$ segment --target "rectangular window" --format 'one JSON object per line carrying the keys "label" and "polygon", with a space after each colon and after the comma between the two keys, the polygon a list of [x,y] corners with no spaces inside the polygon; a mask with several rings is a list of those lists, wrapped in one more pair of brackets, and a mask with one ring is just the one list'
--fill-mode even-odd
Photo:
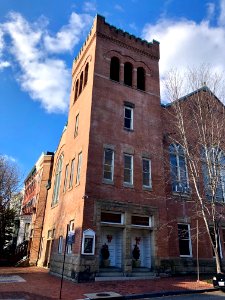
{"label": "rectangular window", "polygon": [[133,130],[133,108],[126,106],[124,106],[124,128],[131,130]]}
{"label": "rectangular window", "polygon": [[137,226],[151,227],[151,217],[147,217],[143,216],[132,215],[131,220],[131,224]]}
{"label": "rectangular window", "polygon": [[74,171],[74,167],[75,159],[73,159],[71,163],[71,170],[70,175],[69,188],[71,188],[73,184]]}
{"label": "rectangular window", "polygon": [[79,184],[80,182],[80,177],[81,169],[82,157],[82,153],[83,152],[79,153],[78,157],[77,172],[76,180],[76,184]]}
{"label": "rectangular window", "polygon": [[50,239],[52,238],[52,230],[48,230],[48,233],[47,238]]}
{"label": "rectangular window", "polygon": [[101,212],[101,222],[105,223],[122,224],[123,224],[123,215],[120,213],[103,212]]}
{"label": "rectangular window", "polygon": [[109,181],[113,181],[114,171],[114,151],[110,149],[104,149],[104,164],[103,177],[104,179]]}
{"label": "rectangular window", "polygon": [[[74,220],[72,220],[71,222],[70,220],[69,226],[69,230],[68,235],[71,235],[73,233],[74,235]],[[67,239],[67,254],[71,254],[72,252],[72,243],[71,240],[69,244],[68,240],[68,236]]]}
{"label": "rectangular window", "polygon": [[76,117],[75,123],[75,127],[74,136],[76,137],[78,134],[79,120],[79,114],[77,114]]}
{"label": "rectangular window", "polygon": [[192,256],[191,242],[190,231],[190,225],[188,224],[178,224],[178,230],[179,246],[180,256]]}
{"label": "rectangular window", "polygon": [[63,249],[63,236],[59,236],[58,245],[58,253],[62,253]]}
{"label": "rectangular window", "polygon": [[187,165],[185,156],[185,152],[182,146],[173,144],[172,143],[169,147],[170,155],[170,165],[172,184],[172,191],[176,193],[186,194],[190,194],[191,191],[189,185],[188,178]]}
{"label": "rectangular window", "polygon": [[142,161],[143,178],[143,187],[151,188],[151,163],[149,159],[143,158]]}
{"label": "rectangular window", "polygon": [[124,154],[124,183],[132,185],[133,183],[133,156],[128,154]]}
{"label": "rectangular window", "polygon": [[63,192],[65,192],[67,187],[68,173],[69,166],[67,163],[65,171],[64,185]]}

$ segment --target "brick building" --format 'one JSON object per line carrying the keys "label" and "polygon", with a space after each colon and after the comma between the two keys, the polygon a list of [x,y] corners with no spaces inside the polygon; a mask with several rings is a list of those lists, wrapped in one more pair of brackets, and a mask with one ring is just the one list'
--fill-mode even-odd
{"label": "brick building", "polygon": [[[64,129],[54,156],[51,184],[47,197],[46,207],[38,265],[50,267],[51,272],[61,274],[65,250],[65,275],[75,280],[92,280],[97,276],[112,275],[112,271],[119,276],[137,276],[137,273],[150,277],[152,271],[174,272],[195,271],[196,261],[195,240],[192,241],[190,235],[184,240],[178,234],[182,228],[189,233],[191,210],[188,203],[179,200],[181,193],[176,193],[176,185],[168,181],[168,168],[170,159],[166,150],[165,135],[167,131],[167,120],[160,102],[159,69],[159,43],[155,41],[149,43],[133,36],[106,23],[103,17],[97,15],[91,30],[72,67],[72,82],[68,121],[67,125]],[[202,256],[202,263],[213,267],[213,252]],[[69,243],[65,247],[65,239],[68,231]],[[187,186],[183,194],[187,195],[190,191]],[[186,245],[183,250],[182,245]]]}
{"label": "brick building", "polygon": [[40,250],[40,246],[41,236],[45,211],[45,207],[47,198],[47,192],[48,186],[50,182],[52,170],[54,154],[51,152],[46,152],[41,155],[29,174],[26,178],[24,182],[25,187],[24,190],[24,196],[22,205],[21,209],[20,222],[20,227],[18,240],[17,245],[25,241],[28,241],[28,249],[29,263],[32,265],[37,263],[38,258],[38,254]]}

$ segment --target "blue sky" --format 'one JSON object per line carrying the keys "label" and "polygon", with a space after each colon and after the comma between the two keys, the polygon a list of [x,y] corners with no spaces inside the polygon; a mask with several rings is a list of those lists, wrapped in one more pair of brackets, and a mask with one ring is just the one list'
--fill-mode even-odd
{"label": "blue sky", "polygon": [[0,93],[1,97],[0,122],[0,154],[19,164],[23,178],[27,175],[43,151],[55,151],[63,128],[66,122],[71,80],[71,69],[72,63],[85,39],[86,35],[89,31],[96,13],[103,15],[108,23],[149,41],[155,39],[159,41],[161,51],[160,70],[161,78],[165,77],[167,71],[171,68],[178,68],[205,63],[210,64],[217,70],[223,70],[225,62],[225,0],[131,0],[95,0],[91,1],[73,0],[41,0],[37,1],[23,0],[1,0],[0,7]]}

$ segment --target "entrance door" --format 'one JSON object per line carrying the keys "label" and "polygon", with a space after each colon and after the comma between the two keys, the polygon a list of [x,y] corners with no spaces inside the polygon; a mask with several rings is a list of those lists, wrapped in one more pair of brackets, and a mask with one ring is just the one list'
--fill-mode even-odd
{"label": "entrance door", "polygon": [[136,245],[139,247],[140,251],[140,259],[139,257],[140,263],[141,265],[139,266],[144,267],[151,268],[151,232],[146,230],[138,230],[138,229],[132,231],[131,248],[131,255],[133,250],[135,245]]}
{"label": "entrance door", "polygon": [[[101,234],[101,246],[107,243],[110,255],[109,259],[110,261],[110,266],[112,267],[116,267],[120,268],[121,267],[122,259],[122,231],[121,229],[113,228],[106,228],[102,227]],[[100,246],[100,250],[101,252],[101,248]]]}

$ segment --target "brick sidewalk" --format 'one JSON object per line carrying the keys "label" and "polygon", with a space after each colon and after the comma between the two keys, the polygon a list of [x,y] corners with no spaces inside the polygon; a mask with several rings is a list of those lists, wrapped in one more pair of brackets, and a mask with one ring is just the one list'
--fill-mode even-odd
{"label": "brick sidewalk", "polygon": [[[167,278],[149,280],[121,281],[82,283],[77,284],[67,280],[63,281],[62,299],[69,300],[85,299],[84,294],[99,292],[108,292],[110,291],[118,293],[122,295],[127,295],[167,291],[190,290],[207,289],[212,287],[212,285],[201,281],[198,284],[195,277],[173,277]],[[22,299],[37,300],[41,299],[46,300],[55,299],[59,299],[60,285],[60,278],[49,274],[47,269],[35,267],[23,268],[11,268],[13,267],[4,268],[0,267],[0,276],[10,274],[21,276],[27,282],[3,283],[0,282],[0,299]]]}

